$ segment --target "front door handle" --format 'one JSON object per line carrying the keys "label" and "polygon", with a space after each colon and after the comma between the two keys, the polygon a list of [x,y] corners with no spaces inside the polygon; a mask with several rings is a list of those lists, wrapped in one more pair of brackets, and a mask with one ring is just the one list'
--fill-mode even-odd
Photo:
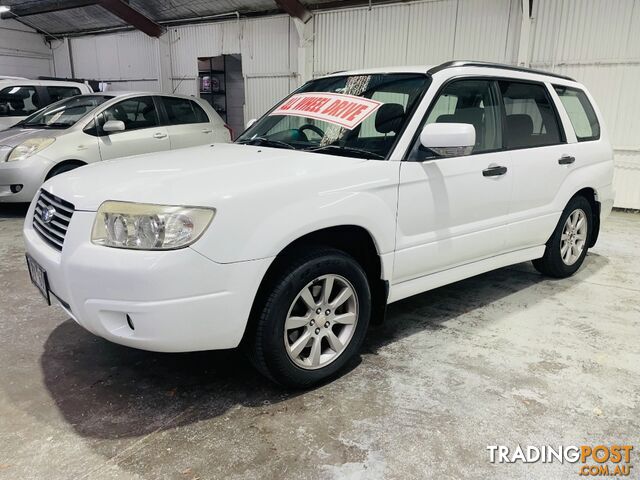
{"label": "front door handle", "polygon": [[482,171],[483,175],[484,176],[486,177],[501,176],[507,173],[507,167],[503,166],[490,166]]}
{"label": "front door handle", "polygon": [[569,165],[574,163],[575,161],[575,157],[566,155],[565,155],[558,159],[558,163],[561,165]]}
{"label": "front door handle", "polygon": [[167,137],[167,134],[159,132],[153,135],[153,138],[160,139]]}

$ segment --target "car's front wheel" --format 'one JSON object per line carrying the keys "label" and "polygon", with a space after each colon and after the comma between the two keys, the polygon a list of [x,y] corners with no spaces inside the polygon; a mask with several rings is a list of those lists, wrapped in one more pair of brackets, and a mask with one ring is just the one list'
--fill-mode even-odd
{"label": "car's front wheel", "polygon": [[307,254],[290,260],[289,267],[283,270],[269,287],[269,292],[256,301],[264,303],[253,310],[257,316],[249,348],[249,353],[253,363],[260,371],[278,383],[293,387],[307,387],[322,381],[336,374],[359,351],[368,327],[371,310],[371,296],[366,274],[356,260],[342,251],[331,249],[317,249]]}
{"label": "car's front wheel", "polygon": [[576,196],[570,200],[562,214],[558,224],[553,234],[547,243],[544,255],[542,258],[533,261],[534,267],[541,273],[558,278],[565,278],[576,272],[582,264],[586,256],[592,232],[592,208],[588,200],[582,196]]}

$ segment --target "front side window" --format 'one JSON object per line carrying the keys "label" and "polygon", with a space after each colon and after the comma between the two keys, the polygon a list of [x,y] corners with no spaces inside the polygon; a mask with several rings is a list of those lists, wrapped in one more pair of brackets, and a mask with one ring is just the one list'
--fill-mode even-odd
{"label": "front side window", "polygon": [[286,148],[333,155],[372,159],[382,159],[386,158],[411,115],[416,104],[428,85],[429,79],[425,74],[378,74],[328,77],[310,81],[253,125],[237,139],[236,143],[260,145],[277,148]]}
{"label": "front side window", "polygon": [[208,117],[202,108],[193,101],[186,99],[171,97],[161,97],[168,119],[170,125],[190,124],[199,123],[205,123],[209,121]]}
{"label": "front side window", "polygon": [[76,87],[58,86],[47,86],[46,89],[49,97],[52,103],[67,98],[75,96],[82,94],[81,93],[80,89]]}
{"label": "front side window", "polygon": [[600,126],[595,112],[584,91],[574,88],[556,85],[554,88],[560,99],[568,115],[575,132],[578,142],[585,141],[596,140],[600,138]]}
{"label": "front side window", "polygon": [[0,91],[0,117],[13,117],[11,116],[24,117],[29,115],[40,109],[40,103],[36,88],[31,86],[14,86],[5,88]]}
{"label": "front side window", "polygon": [[[482,153],[499,150],[502,146],[502,132],[500,120],[500,107],[493,81],[471,79],[453,81],[444,87],[437,98],[433,101],[425,121],[420,130],[427,124],[436,123],[458,123],[471,124],[475,130],[476,140],[471,154]],[[424,160],[440,157],[437,153],[422,146],[418,137],[408,158],[415,160]]]}
{"label": "front side window", "polygon": [[511,149],[546,146],[559,144],[563,141],[558,119],[545,85],[513,81],[500,81],[499,85],[505,108],[505,146]]}
{"label": "front side window", "polygon": [[107,121],[122,121],[125,126],[125,131],[128,131],[154,127],[159,125],[158,115],[152,96],[133,98],[121,101],[105,109],[101,117],[101,123],[103,124]]}
{"label": "front side window", "polygon": [[100,105],[114,97],[108,95],[81,95],[63,100],[49,106],[29,117],[17,125],[32,128],[67,128],[73,125],[80,119],[94,110]]}

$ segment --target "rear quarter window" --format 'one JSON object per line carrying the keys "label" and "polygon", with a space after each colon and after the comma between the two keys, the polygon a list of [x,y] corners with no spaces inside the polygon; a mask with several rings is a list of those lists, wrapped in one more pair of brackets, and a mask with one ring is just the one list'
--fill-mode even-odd
{"label": "rear quarter window", "polygon": [[560,99],[568,115],[577,138],[579,142],[585,141],[598,140],[600,137],[600,126],[595,112],[584,91],[579,89],[565,86],[555,85],[554,88]]}
{"label": "rear quarter window", "polygon": [[53,103],[63,99],[75,96],[82,94],[81,93],[80,89],[76,87],[56,86],[45,86],[50,99],[51,103]]}

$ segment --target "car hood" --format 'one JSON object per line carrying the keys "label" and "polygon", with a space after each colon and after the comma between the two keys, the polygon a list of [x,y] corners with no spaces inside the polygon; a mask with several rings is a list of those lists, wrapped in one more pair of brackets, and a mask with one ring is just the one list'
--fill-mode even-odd
{"label": "car hood", "polygon": [[215,207],[238,196],[249,194],[254,195],[264,189],[281,188],[284,196],[288,185],[305,181],[313,182],[317,179],[334,175],[368,160],[281,149],[233,144],[214,144],[209,145],[141,155],[91,164],[53,178],[43,185],[47,191],[74,204],[77,210],[94,211],[106,200],[114,200],[171,205],[181,205]]}
{"label": "car hood", "polygon": [[69,129],[46,129],[24,128],[19,128],[11,128],[0,132],[0,146],[10,147],[14,147],[31,138],[54,138],[66,133]]}

